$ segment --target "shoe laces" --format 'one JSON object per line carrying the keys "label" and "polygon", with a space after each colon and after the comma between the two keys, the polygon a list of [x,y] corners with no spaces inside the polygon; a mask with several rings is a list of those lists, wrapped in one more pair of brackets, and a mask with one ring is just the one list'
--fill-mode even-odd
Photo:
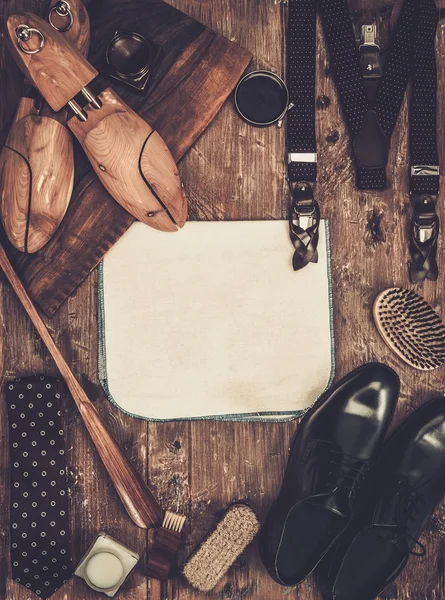
{"label": "shoe laces", "polygon": [[[396,490],[395,492],[397,501],[395,512],[397,522],[394,524],[376,524],[377,527],[388,530],[394,530],[392,542],[401,551],[411,555],[423,557],[427,552],[426,547],[416,538],[410,534],[409,529],[410,523],[415,520],[425,500],[422,490],[422,485],[414,487],[404,480],[398,477],[396,481]],[[413,544],[413,548],[407,551],[402,545],[403,541]],[[418,551],[414,550],[419,547]]]}
{"label": "shoe laces", "polygon": [[371,466],[370,461],[363,460],[333,448],[330,452],[331,456],[329,464],[330,465],[328,485],[333,488],[332,491],[339,489],[344,489],[349,492],[354,496],[357,492]]}

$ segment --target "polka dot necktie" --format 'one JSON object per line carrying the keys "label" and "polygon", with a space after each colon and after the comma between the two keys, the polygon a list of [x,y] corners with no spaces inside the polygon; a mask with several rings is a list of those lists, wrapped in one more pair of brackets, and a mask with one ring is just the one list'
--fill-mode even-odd
{"label": "polka dot necktie", "polygon": [[[414,210],[413,231],[416,223],[429,224],[433,230],[432,238],[426,243],[416,241],[412,232],[410,244],[411,263],[410,274],[412,281],[416,282],[426,278],[437,280],[436,256],[438,225],[435,204],[439,190],[437,135],[437,84],[435,43],[438,15],[435,0],[398,0],[400,15],[386,54],[386,63],[373,102],[369,101],[364,82],[359,51],[349,10],[348,0],[289,0],[287,52],[287,80],[291,101],[295,107],[287,114],[287,141],[289,153],[316,153],[315,114],[316,12],[318,6],[329,53],[330,70],[334,79],[355,155],[357,188],[364,190],[381,190],[387,187],[386,164],[372,162],[366,149],[373,147],[367,134],[363,134],[371,110],[378,124],[377,136],[381,143],[388,148],[409,80],[413,80],[410,116],[410,190]],[[316,181],[316,165],[308,162],[290,162],[288,169],[290,182]],[[367,159],[362,162],[358,147],[364,148]],[[322,100],[316,105],[322,110]]]}
{"label": "polka dot necktie", "polygon": [[9,418],[10,462],[11,468],[11,508],[10,512],[12,577],[42,598],[49,598],[73,573],[70,549],[64,437],[60,416],[60,399],[63,388],[58,380],[42,376],[38,378],[19,379],[5,384]]}

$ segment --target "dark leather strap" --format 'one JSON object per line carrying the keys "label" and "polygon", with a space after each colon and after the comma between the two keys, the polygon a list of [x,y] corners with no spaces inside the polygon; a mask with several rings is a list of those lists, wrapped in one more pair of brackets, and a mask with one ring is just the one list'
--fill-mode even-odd
{"label": "dark leather strap", "polygon": [[[294,271],[300,270],[310,263],[318,263],[318,253],[317,248],[319,237],[319,232],[320,212],[318,204],[314,199],[312,193],[312,189],[309,183],[299,183],[295,188],[293,194],[293,200],[289,212],[289,229],[290,237],[295,249],[295,251],[292,262]],[[303,217],[309,219],[310,225],[305,229],[300,226],[300,219]]]}
{"label": "dark leather strap", "polygon": [[[290,102],[293,106],[289,111],[287,117],[287,146],[288,178],[293,190],[293,199],[289,211],[289,234],[295,249],[293,260],[293,267],[295,271],[302,269],[310,263],[316,263],[318,259],[317,247],[319,235],[320,209],[314,197],[312,187],[316,180],[317,174],[315,119],[315,65],[316,43],[316,5],[314,0],[299,0],[289,2],[287,49],[287,81]],[[306,229],[300,225],[302,217],[307,219],[309,224]]]}
{"label": "dark leather strap", "polygon": [[416,50],[413,55],[412,74],[412,95],[410,121],[410,188],[413,207],[413,214],[411,226],[410,249],[411,258],[410,267],[410,277],[413,283],[426,279],[437,280],[438,268],[436,260],[438,235],[440,226],[435,207],[439,190],[439,161],[436,137],[437,127],[436,107],[437,87],[435,41],[438,18],[435,0],[423,0],[414,42]]}
{"label": "dark leather strap", "polygon": [[[396,3],[398,20],[393,33],[384,69],[378,73],[379,82],[370,84],[363,76],[364,60],[378,68],[376,53],[358,50],[347,0],[317,0],[330,56],[330,65],[351,139],[356,165],[358,190],[379,190],[387,187],[386,172],[390,141],[410,76],[413,82],[412,103],[410,123],[410,145],[411,167],[426,166],[436,167],[436,171],[418,172],[410,177],[410,187],[414,208],[419,207],[418,194],[427,194],[434,200],[439,190],[438,157],[436,135],[436,96],[437,90],[435,48],[435,40],[438,17],[435,0],[400,0]],[[316,0],[289,0],[288,79],[291,100],[295,107],[288,114],[288,147],[290,152],[316,152],[314,125],[315,118],[314,97]],[[418,231],[411,240],[412,262],[410,269],[413,279],[433,278],[437,272],[435,261],[438,225],[437,219],[432,219],[429,240],[422,241]],[[289,164],[289,181],[315,181],[316,166],[300,162]],[[413,232],[419,220],[419,215],[414,214]]]}
{"label": "dark leather strap", "polygon": [[439,220],[435,210],[434,200],[428,195],[423,195],[418,197],[414,206],[414,214],[411,225],[410,240],[410,249],[411,259],[409,267],[409,272],[412,283],[416,283],[426,279],[436,281],[438,277],[438,268],[436,260],[439,229]]}

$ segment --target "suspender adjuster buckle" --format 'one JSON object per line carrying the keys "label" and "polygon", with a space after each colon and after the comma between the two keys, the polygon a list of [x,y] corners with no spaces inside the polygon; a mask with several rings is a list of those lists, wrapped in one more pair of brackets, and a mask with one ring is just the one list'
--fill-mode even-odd
{"label": "suspender adjuster buckle", "polygon": [[437,253],[437,243],[440,225],[438,216],[436,213],[436,206],[437,196],[433,194],[421,193],[412,193],[411,198],[414,208],[414,213],[411,224],[411,235],[409,244],[411,259],[409,266],[410,279],[414,284],[427,278],[435,282],[438,277],[438,269],[436,257]]}
{"label": "suspender adjuster buckle", "polygon": [[376,42],[377,32],[377,28],[375,24],[362,25],[362,42],[359,48],[361,64],[362,74],[365,79],[376,79],[382,77],[382,71],[380,57],[380,47]]}
{"label": "suspender adjuster buckle", "polygon": [[422,176],[440,176],[440,167],[437,165],[411,165],[411,177]]}
{"label": "suspender adjuster buckle", "polygon": [[437,196],[429,194],[413,194],[412,199],[414,210],[413,222],[415,238],[419,241],[424,242],[431,238],[434,234],[438,223],[438,217],[436,213],[436,208]]}
{"label": "suspender adjuster buckle", "polygon": [[293,268],[296,271],[301,269],[311,262],[315,264],[318,260],[318,253],[317,248],[319,236],[320,210],[318,204],[314,198],[312,187],[308,182],[301,182],[296,184],[292,194],[293,198],[289,211],[289,232],[291,241],[295,249],[294,255],[292,260]]}

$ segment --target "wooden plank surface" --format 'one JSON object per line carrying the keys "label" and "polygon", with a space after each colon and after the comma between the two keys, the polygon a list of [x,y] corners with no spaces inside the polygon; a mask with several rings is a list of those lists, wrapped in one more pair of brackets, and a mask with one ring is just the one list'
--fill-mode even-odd
{"label": "wooden plank surface", "polygon": [[[187,511],[186,542],[179,559],[184,560],[214,522],[215,516],[233,500],[248,499],[262,520],[278,490],[286,462],[287,448],[296,424],[250,424],[213,421],[148,424],[128,417],[108,404],[98,384],[97,366],[96,275],[91,276],[48,324],[73,369],[94,399],[102,414],[140,471],[149,476],[164,506]],[[408,286],[406,233],[408,224],[409,202],[407,191],[407,107],[403,108],[393,140],[389,172],[392,188],[382,193],[358,193],[353,186],[354,177],[344,126],[331,80],[326,73],[327,61],[320,33],[317,93],[330,99],[318,111],[320,175],[317,193],[324,215],[331,220],[333,283],[337,378],[367,360],[383,360],[400,373],[402,388],[395,424],[427,399],[443,391],[444,370],[421,374],[402,364],[381,341],[371,321],[371,303],[378,291],[393,284]],[[184,159],[180,169],[190,200],[190,211],[192,219],[281,218],[286,214],[287,192],[283,160],[284,132],[274,128],[254,130],[236,118],[230,101]],[[71,491],[71,522],[74,556],[77,561],[98,531],[104,529],[141,553],[143,558],[119,597],[131,600],[193,600],[206,597],[193,591],[177,576],[164,585],[144,577],[148,535],[134,527],[122,509],[70,400],[64,404]],[[170,0],[175,6],[254,52],[256,67],[269,68],[283,75],[285,6],[274,0]],[[56,373],[53,365],[10,291],[2,279],[0,321],[1,328],[0,365],[3,377],[36,372]],[[402,577],[382,596],[382,600],[445,600],[444,567],[445,510],[441,507],[429,524],[422,541],[428,544],[427,558],[412,558]],[[255,544],[208,598],[231,600],[320,599],[311,579],[293,591],[274,584],[262,569]],[[9,579],[8,536],[8,456],[4,401],[0,408],[0,599],[25,600],[31,595]],[[19,88],[19,76],[5,54],[4,40],[0,37],[0,127],[5,125],[15,112],[12,100]],[[356,27],[371,18],[387,25],[393,0],[349,0]],[[445,248],[441,238],[438,246],[441,274],[438,283],[427,282],[416,287],[444,316]],[[74,577],[53,599],[91,600],[99,596]],[[38,10],[41,0],[0,0],[0,23],[6,14],[25,7]],[[439,104],[440,162],[444,163],[444,101]],[[440,22],[437,51],[443,56],[445,49],[445,23]],[[445,63],[441,60],[439,98],[445,98]],[[441,200],[439,212],[445,225],[445,211]]]}
{"label": "wooden plank surface", "polygon": [[[91,39],[89,59],[99,70],[103,67],[107,45],[115,34],[117,26],[121,31],[136,31],[162,47],[157,68],[150,83],[150,93],[141,96],[114,80],[103,79],[98,86],[102,89],[109,85],[162,136],[177,162],[211,122],[245,70],[251,59],[249,52],[180,11],[160,0],[95,0],[90,9]],[[30,295],[47,315],[51,316],[101,260],[104,255],[134,222],[134,218],[106,192],[77,143],[75,149],[75,187],[68,210],[62,225],[52,239],[41,251],[25,257],[11,247],[9,254]],[[74,132],[76,121],[73,117],[72,122]]]}

